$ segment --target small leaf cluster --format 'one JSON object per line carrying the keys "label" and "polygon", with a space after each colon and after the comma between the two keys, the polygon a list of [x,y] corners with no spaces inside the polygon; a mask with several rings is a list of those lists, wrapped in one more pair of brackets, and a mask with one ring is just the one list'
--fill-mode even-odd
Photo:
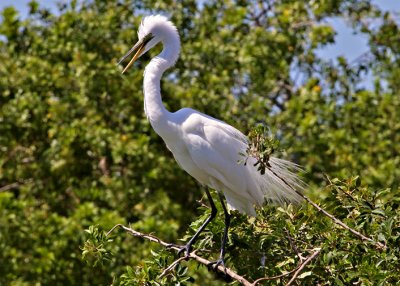
{"label": "small leaf cluster", "polygon": [[120,278],[120,285],[153,285],[157,286],[166,285],[179,285],[183,286],[187,285],[191,285],[194,280],[187,272],[189,268],[179,264],[170,272],[162,277],[160,277],[160,270],[167,268],[173,261],[173,257],[163,249],[158,251],[151,251],[151,257],[141,265],[134,268],[127,266],[126,271]]}
{"label": "small leaf cluster", "polygon": [[98,226],[91,226],[84,231],[88,234],[88,239],[86,240],[82,249],[82,259],[95,267],[99,263],[103,264],[112,259],[112,253],[106,249],[106,244],[113,242],[113,238],[107,237],[107,234]]}
{"label": "small leaf cluster", "polygon": [[250,130],[248,137],[248,147],[246,150],[246,154],[240,153],[240,155],[245,157],[244,163],[246,166],[248,157],[252,157],[256,159],[256,163],[253,164],[261,174],[265,174],[266,169],[270,168],[271,166],[269,162],[270,157],[277,151],[279,150],[279,142],[271,133],[269,128],[263,124],[259,124]]}
{"label": "small leaf cluster", "polygon": [[[160,276],[160,271],[168,267],[173,262],[174,256],[163,248],[158,250],[150,250],[151,257],[139,265],[134,268],[127,266],[124,272],[119,278],[120,285],[186,285],[190,282],[193,282],[193,278],[187,275],[188,268],[179,264],[170,271],[163,277]],[[111,234],[106,233],[99,225],[93,225],[85,230],[87,238],[82,249],[82,258],[86,263],[94,268],[98,267],[100,265],[110,265],[110,261],[113,259],[118,259],[118,252],[115,258],[112,252],[114,239]]]}

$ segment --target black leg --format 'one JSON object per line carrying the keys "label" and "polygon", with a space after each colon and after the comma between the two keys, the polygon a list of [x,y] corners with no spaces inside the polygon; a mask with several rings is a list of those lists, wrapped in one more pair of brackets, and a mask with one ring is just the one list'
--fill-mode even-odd
{"label": "black leg", "polygon": [[221,193],[218,193],[224,213],[225,217],[225,226],[224,233],[222,241],[220,256],[221,261],[222,260],[224,259],[225,251],[225,247],[227,240],[228,236],[228,232],[230,224],[231,216],[227,210],[226,205],[225,207],[224,199]]}
{"label": "black leg", "polygon": [[211,221],[212,220],[214,219],[217,213],[217,209],[215,205],[211,195],[207,188],[205,190],[207,196],[210,203],[211,209],[211,213],[210,215],[201,226],[190,240],[178,253],[179,254],[185,251],[185,255],[188,256],[191,251],[192,246],[193,244],[200,234]]}
{"label": "black leg", "polygon": [[228,211],[225,205],[223,196],[219,191],[218,193],[221,204],[222,205],[225,217],[225,227],[221,245],[220,256],[218,260],[210,263],[208,266],[210,267],[212,266],[215,270],[218,266],[219,265],[223,265],[225,268],[224,258],[225,252],[225,248],[228,236],[228,231],[229,229],[231,216]]}

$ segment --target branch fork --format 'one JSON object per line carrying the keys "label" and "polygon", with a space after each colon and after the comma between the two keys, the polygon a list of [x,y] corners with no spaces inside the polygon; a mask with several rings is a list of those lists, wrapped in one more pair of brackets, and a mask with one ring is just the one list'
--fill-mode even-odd
{"label": "branch fork", "polygon": [[[240,275],[230,268],[226,267],[223,265],[218,265],[214,270],[224,274],[228,277],[239,282],[245,286],[256,286],[260,282],[266,280],[274,280],[294,274],[286,286],[288,286],[292,284],[301,272],[305,266],[319,254],[321,250],[320,248],[315,248],[311,255],[306,258],[305,260],[301,260],[297,267],[290,271],[277,276],[269,277],[263,277],[251,282],[244,277]],[[142,238],[156,243],[169,249],[173,249],[177,252],[182,249],[180,246],[170,243],[168,243],[155,236],[151,234],[145,234],[137,231],[129,227],[127,227],[121,224],[117,224],[112,228],[108,231],[106,235],[109,236],[115,229],[120,228],[128,233],[133,236]],[[208,260],[196,254],[196,249],[187,255],[179,258],[174,261],[160,274],[159,279],[165,276],[172,271],[177,265],[183,261],[190,259],[197,261],[197,262],[206,266],[210,265],[211,261]]]}

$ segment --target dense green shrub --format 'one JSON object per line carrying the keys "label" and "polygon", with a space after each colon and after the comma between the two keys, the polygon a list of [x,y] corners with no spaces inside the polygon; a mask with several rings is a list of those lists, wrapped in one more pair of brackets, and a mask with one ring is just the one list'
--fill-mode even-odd
{"label": "dense green shrub", "polygon": [[[196,202],[201,196],[201,188],[178,167],[162,141],[152,130],[143,113],[142,76],[143,68],[155,51],[144,57],[125,77],[115,64],[136,40],[136,30],[143,14],[167,12],[179,29],[182,40],[182,55],[175,68],[168,72],[162,82],[164,103],[171,111],[188,105],[223,120],[246,132],[258,122],[266,123],[276,133],[285,152],[279,155],[305,166],[304,179],[310,186],[305,193],[353,228],[387,245],[387,250],[380,250],[339,228],[306,203],[299,208],[266,206],[255,219],[235,213],[229,238],[227,265],[250,280],[275,275],[294,269],[301,259],[318,249],[319,255],[304,268],[298,278],[298,284],[311,285],[391,285],[399,280],[399,244],[400,112],[399,76],[400,72],[399,25],[389,13],[382,13],[367,0],[315,1],[276,1],[260,4],[256,1],[91,1],[87,0],[61,3],[57,12],[47,10],[34,1],[29,4],[30,14],[23,20],[12,6],[1,11],[0,40],[0,285],[138,285],[157,280],[161,272],[174,258],[173,253],[155,244],[115,231],[111,237],[104,237],[104,231],[121,222],[136,230],[154,234],[170,243],[192,233],[209,211]],[[316,50],[335,41],[335,32],[326,19],[338,16],[345,17],[357,32],[365,34],[369,40],[370,56],[351,63],[342,57],[331,63],[318,57]],[[189,261],[159,283],[205,285],[222,284],[205,268]],[[223,217],[218,217],[197,245],[214,251],[201,254],[207,257],[217,254],[223,227]],[[368,71],[374,75],[373,89],[367,90],[360,83]],[[288,282],[290,276],[261,283],[274,285]]]}

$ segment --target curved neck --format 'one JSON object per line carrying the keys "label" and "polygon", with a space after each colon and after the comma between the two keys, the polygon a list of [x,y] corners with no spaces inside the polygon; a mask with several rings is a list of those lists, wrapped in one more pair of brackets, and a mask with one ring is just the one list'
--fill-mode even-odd
{"label": "curved neck", "polygon": [[146,66],[144,74],[144,92],[145,112],[151,124],[157,133],[159,133],[158,127],[167,123],[169,113],[163,105],[160,90],[160,80],[165,70],[174,65],[178,57],[180,47],[179,38],[177,35],[174,37],[170,37],[163,41],[164,49],[160,54],[152,59],[150,63]]}

